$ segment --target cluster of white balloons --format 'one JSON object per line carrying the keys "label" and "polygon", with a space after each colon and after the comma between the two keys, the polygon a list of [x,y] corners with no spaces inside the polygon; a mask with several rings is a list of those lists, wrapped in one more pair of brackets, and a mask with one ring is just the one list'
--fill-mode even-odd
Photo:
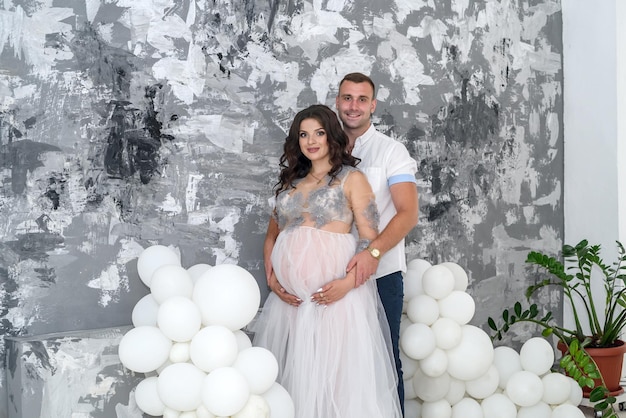
{"label": "cluster of white balloons", "polygon": [[122,365],[133,371],[147,375],[137,386],[134,393],[137,405],[145,414],[170,418],[294,418],[294,407],[292,399],[285,389],[277,382],[278,364],[273,354],[264,348],[252,346],[251,340],[242,329],[256,317],[260,304],[260,292],[257,282],[247,270],[235,265],[217,265],[197,264],[187,269],[183,268],[178,253],[166,246],[154,245],[143,250],[139,257],[137,266],[139,277],[150,289],[150,293],[137,302],[132,313],[133,328],[124,335],[119,346],[119,355]]}
{"label": "cluster of white balloons", "polygon": [[551,370],[555,359],[554,348],[543,338],[531,338],[522,345],[520,352],[505,346],[494,347],[490,338],[482,329],[469,324],[475,312],[474,300],[466,291],[469,276],[458,264],[449,262],[433,265],[424,259],[410,260],[404,281],[405,289],[405,306],[401,328],[400,344],[405,386],[405,418],[585,418],[578,406],[582,400],[582,388],[571,378]]}

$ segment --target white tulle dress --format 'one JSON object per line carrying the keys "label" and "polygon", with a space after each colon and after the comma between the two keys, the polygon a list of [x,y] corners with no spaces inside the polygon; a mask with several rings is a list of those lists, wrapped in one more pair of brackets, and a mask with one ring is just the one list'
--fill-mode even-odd
{"label": "white tulle dress", "polygon": [[[294,222],[293,216],[302,202],[293,202],[295,194],[283,193],[277,200],[277,213],[281,229],[272,253],[272,264],[281,285],[290,293],[296,295],[303,301],[298,308],[283,302],[273,292],[269,295],[254,326],[254,345],[268,348],[277,357],[280,368],[278,380],[293,397],[297,418],[394,418],[402,416],[397,395],[397,381],[386,319],[373,279],[349,292],[344,298],[328,306],[318,305],[310,300],[311,295],[333,279],[344,277],[346,265],[356,251],[356,239],[352,234],[331,232]],[[344,168],[339,177],[340,185],[326,186],[306,197],[305,210],[316,214],[317,220],[342,219],[349,213],[342,190],[343,180],[353,169]],[[317,216],[321,210],[327,212],[324,216]]]}

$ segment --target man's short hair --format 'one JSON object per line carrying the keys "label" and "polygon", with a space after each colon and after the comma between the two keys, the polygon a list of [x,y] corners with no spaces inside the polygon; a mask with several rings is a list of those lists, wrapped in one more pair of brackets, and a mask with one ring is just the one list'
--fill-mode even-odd
{"label": "man's short hair", "polygon": [[370,84],[373,90],[373,98],[377,97],[376,96],[376,89],[374,83],[370,77],[364,74],[357,72],[346,74],[339,84],[339,89],[345,81],[349,81],[355,83],[361,83],[365,82]]}

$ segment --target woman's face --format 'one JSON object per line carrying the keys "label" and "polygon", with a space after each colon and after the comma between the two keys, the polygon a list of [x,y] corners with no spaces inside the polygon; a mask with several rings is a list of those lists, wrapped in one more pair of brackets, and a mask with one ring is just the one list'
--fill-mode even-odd
{"label": "woman's face", "polygon": [[329,149],[326,131],[320,123],[316,119],[310,118],[302,121],[300,125],[300,129],[298,135],[300,148],[305,157],[312,161],[327,161],[329,157]]}

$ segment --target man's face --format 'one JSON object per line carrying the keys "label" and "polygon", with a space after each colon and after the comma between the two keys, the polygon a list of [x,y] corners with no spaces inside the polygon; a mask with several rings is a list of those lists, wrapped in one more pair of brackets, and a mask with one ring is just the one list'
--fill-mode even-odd
{"label": "man's face", "polygon": [[339,117],[344,124],[344,128],[354,130],[361,130],[365,132],[369,126],[370,122],[370,118],[376,107],[376,101],[373,97],[373,90],[370,84],[366,82],[357,83],[350,81],[345,81],[341,84],[336,101],[336,106]]}

